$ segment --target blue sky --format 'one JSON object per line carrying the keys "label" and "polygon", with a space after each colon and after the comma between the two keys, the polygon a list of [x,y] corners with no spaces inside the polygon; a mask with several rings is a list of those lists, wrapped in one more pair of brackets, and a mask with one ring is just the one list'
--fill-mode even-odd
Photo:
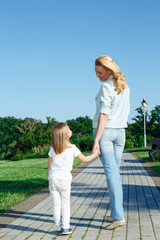
{"label": "blue sky", "polygon": [[1,84],[0,99],[0,117],[13,116],[17,118],[23,118],[30,117],[41,120],[46,123],[46,116],[54,117],[58,121],[64,121],[81,116],[88,116],[93,118],[95,111],[95,97],[101,84],[95,74],[94,67],[94,62],[96,58],[102,55],[108,55],[112,57],[126,76],[131,92],[131,109],[129,123],[136,114],[135,109],[141,106],[141,102],[144,96],[148,104],[147,111],[152,110],[155,106],[160,104],[159,98],[160,86],[159,82],[160,58],[160,0],[136,0],[132,1],[124,0],[80,0],[62,0],[0,0],[0,80]]}

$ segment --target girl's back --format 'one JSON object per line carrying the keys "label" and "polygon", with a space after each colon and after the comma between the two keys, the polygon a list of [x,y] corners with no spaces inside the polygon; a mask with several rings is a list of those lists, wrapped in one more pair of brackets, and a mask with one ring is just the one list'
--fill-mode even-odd
{"label": "girl's back", "polygon": [[49,174],[49,179],[60,178],[60,179],[65,178],[72,178],[71,172],[73,165],[74,158],[78,156],[81,153],[79,149],[74,145],[70,145],[70,147],[66,149],[65,150],[65,151],[60,154],[56,154],[52,147],[51,148],[49,154],[50,157],[52,157],[52,161],[51,168]]}

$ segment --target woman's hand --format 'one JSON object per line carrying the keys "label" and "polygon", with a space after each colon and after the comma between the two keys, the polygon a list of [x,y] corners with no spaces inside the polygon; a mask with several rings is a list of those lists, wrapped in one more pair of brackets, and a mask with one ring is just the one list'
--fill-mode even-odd
{"label": "woman's hand", "polygon": [[96,155],[95,156],[96,159],[100,154],[100,151],[98,145],[97,147],[92,154]]}
{"label": "woman's hand", "polygon": [[100,151],[99,141],[105,128],[108,118],[108,115],[106,114],[100,113],[98,123],[97,130],[95,138],[94,143],[92,150],[92,152],[93,154],[95,150],[98,146],[99,154],[101,154]]}
{"label": "woman's hand", "polygon": [[95,140],[94,143],[92,150],[92,154],[93,153],[97,150],[96,149],[98,150],[98,154],[102,154],[100,152],[99,142]]}

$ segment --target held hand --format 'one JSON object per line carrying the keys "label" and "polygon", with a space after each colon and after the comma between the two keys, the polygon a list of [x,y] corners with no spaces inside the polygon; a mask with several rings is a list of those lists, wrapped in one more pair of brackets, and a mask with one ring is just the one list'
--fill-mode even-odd
{"label": "held hand", "polygon": [[95,158],[97,158],[100,154],[99,148],[98,145],[94,152]]}
{"label": "held hand", "polygon": [[96,149],[98,150],[98,154],[102,154],[100,152],[99,142],[97,141],[95,141],[92,149],[92,153],[95,153]]}

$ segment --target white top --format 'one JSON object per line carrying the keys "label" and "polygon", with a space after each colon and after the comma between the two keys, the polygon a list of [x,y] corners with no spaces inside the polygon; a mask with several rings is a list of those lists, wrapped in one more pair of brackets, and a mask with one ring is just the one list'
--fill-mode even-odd
{"label": "white top", "polygon": [[63,178],[68,179],[72,179],[71,170],[72,170],[74,158],[75,158],[81,153],[79,149],[74,145],[70,145],[70,147],[66,149],[63,153],[59,154],[56,154],[51,146],[50,150],[48,154],[52,159],[51,168],[49,174],[49,179],[54,179],[52,178],[61,179]]}
{"label": "white top", "polygon": [[116,85],[112,75],[105,81],[104,81],[96,97],[96,113],[93,120],[93,128],[97,128],[99,116],[100,112],[108,115],[108,119],[107,121],[106,128],[126,128],[127,126],[128,117],[130,110],[130,91],[129,87],[125,88],[123,92],[122,93],[118,93],[115,89]]}

